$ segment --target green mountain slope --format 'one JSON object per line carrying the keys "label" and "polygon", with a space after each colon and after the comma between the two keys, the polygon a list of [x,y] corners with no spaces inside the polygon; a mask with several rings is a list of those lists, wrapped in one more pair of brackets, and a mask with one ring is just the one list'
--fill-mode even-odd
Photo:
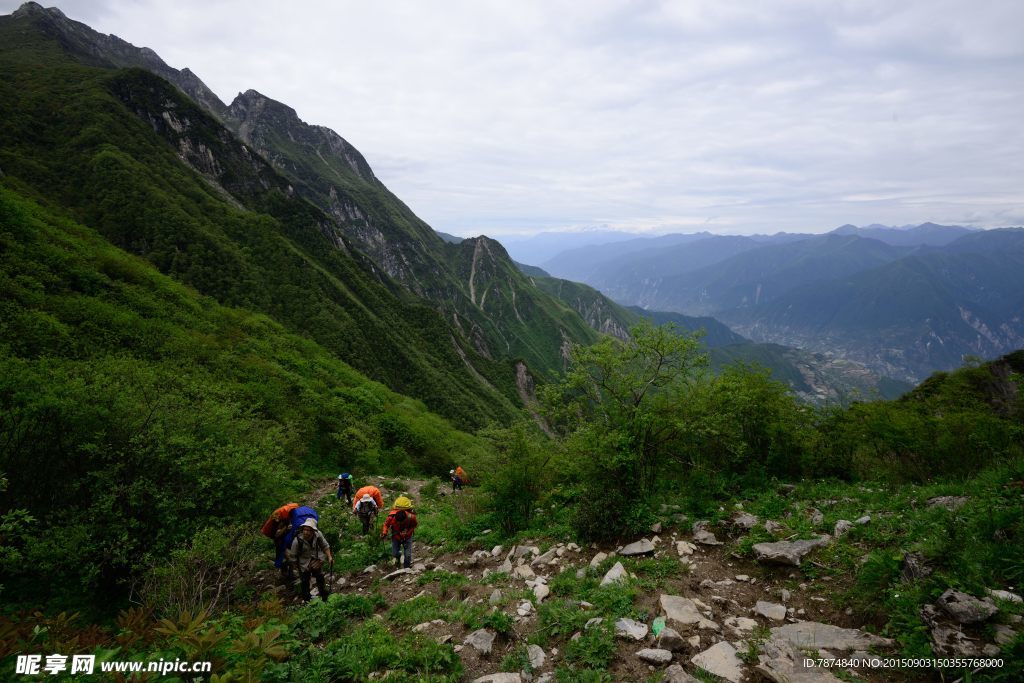
{"label": "green mountain slope", "polygon": [[512,363],[486,359],[440,314],[393,281],[355,248],[324,213],[297,195],[290,183],[183,94],[158,77],[141,70],[111,70],[81,64],[68,55],[44,16],[0,17],[0,128],[5,143],[0,153],[3,183],[62,208],[118,245],[149,260],[162,271],[224,303],[265,312],[391,387],[422,399],[433,408],[468,425],[506,418],[514,412],[515,394]]}
{"label": "green mountain slope", "polygon": [[7,188],[0,185],[0,382],[0,473],[8,485],[0,488],[0,510],[26,510],[35,520],[27,538],[15,530],[4,538],[4,603],[40,606],[53,602],[63,609],[101,605],[106,597],[121,596],[137,573],[203,528],[256,520],[307,486],[297,473],[321,475],[380,468],[383,463],[397,471],[445,472],[454,456],[479,448],[475,439],[459,432],[418,403],[366,378],[316,343],[290,331],[264,315],[222,305],[156,270],[151,264],[116,247],[97,232]]}

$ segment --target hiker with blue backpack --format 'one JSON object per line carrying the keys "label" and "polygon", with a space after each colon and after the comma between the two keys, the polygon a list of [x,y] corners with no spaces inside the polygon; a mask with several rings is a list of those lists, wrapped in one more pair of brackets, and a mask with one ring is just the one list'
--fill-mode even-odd
{"label": "hiker with blue backpack", "polygon": [[338,476],[338,487],[336,496],[339,500],[344,497],[346,500],[347,505],[352,505],[353,499],[353,486],[351,474],[347,473],[343,473]]}

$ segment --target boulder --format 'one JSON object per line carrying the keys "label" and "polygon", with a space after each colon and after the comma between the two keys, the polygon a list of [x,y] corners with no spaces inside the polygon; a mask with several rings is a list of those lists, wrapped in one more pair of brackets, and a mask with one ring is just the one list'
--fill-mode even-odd
{"label": "boulder", "polygon": [[965,496],[939,496],[928,499],[927,504],[930,507],[941,507],[951,511],[954,511],[961,507],[969,501],[969,498]]}
{"label": "boulder", "polygon": [[514,577],[526,580],[535,578],[536,574],[529,565],[524,564],[515,567],[512,571]]}
{"label": "boulder", "polygon": [[865,525],[871,522],[871,515],[864,515],[853,522],[858,525]]}
{"label": "boulder", "polygon": [[743,667],[742,662],[737,655],[737,651],[732,644],[723,641],[692,657],[691,662],[702,669],[733,683],[741,683],[743,676]]}
{"label": "boulder", "polygon": [[695,602],[688,598],[663,594],[660,597],[660,604],[666,615],[666,619],[685,626],[696,624],[700,629],[720,630],[718,624],[705,618],[699,611]]}
{"label": "boulder", "polygon": [[550,589],[546,584],[538,583],[532,587],[533,592],[536,597],[538,603],[542,602],[550,593]]}
{"label": "boulder", "polygon": [[696,545],[686,541],[676,541],[676,548],[678,553],[681,557],[690,556],[696,551]]}
{"label": "boulder", "polygon": [[784,621],[786,616],[786,607],[782,605],[763,601],[757,601],[754,608],[755,613],[775,621]]}
{"label": "boulder", "polygon": [[661,683],[701,683],[700,680],[687,673],[679,664],[673,664],[666,669],[661,679]]}
{"label": "boulder", "polygon": [[600,584],[602,586],[606,586],[614,583],[625,582],[628,578],[628,574],[621,562],[616,562],[614,566],[605,574]]}
{"label": "boulder", "polygon": [[487,675],[474,679],[472,683],[522,683],[523,679],[519,673],[500,672]]}
{"label": "boulder", "polygon": [[679,651],[685,648],[687,644],[685,639],[675,630],[669,627],[664,627],[658,635],[655,641],[656,647],[673,652]]}
{"label": "boulder", "polygon": [[989,600],[981,600],[962,592],[948,589],[936,600],[936,605],[952,617],[957,623],[964,624],[983,622],[998,612],[998,608]]}
{"label": "boulder", "polygon": [[986,591],[990,597],[1008,602],[1019,603],[1024,602],[1024,598],[1017,594],[1003,590],[994,590],[990,589]]}
{"label": "boulder", "polygon": [[602,552],[598,552],[591,560],[589,564],[590,567],[596,567],[608,557],[607,553]]}
{"label": "boulder", "polygon": [[839,683],[841,679],[837,678],[825,667],[805,668],[803,662],[805,655],[801,652],[790,642],[784,639],[772,638],[762,645],[756,670],[766,678],[777,683]]}
{"label": "boulder", "polygon": [[670,663],[673,658],[673,654],[668,650],[657,648],[648,648],[637,651],[636,656],[640,659],[651,664],[658,665],[665,665]]}
{"label": "boulder", "polygon": [[491,594],[488,601],[490,605],[496,605],[500,603],[502,599],[502,592],[496,588]]}
{"label": "boulder", "polygon": [[715,534],[705,529],[702,529],[695,532],[693,538],[695,543],[714,546],[723,544],[722,542],[717,540]]}
{"label": "boulder", "polygon": [[503,545],[498,545],[493,547],[490,553],[492,557],[497,557],[501,555],[504,551]]}
{"label": "boulder", "polygon": [[847,520],[838,520],[834,528],[834,536],[838,538],[842,536],[854,527],[853,523]]}
{"label": "boulder", "polygon": [[513,566],[510,560],[506,558],[503,563],[499,565],[496,571],[510,574],[513,570]]}
{"label": "boulder", "polygon": [[528,645],[527,653],[530,665],[532,671],[536,671],[542,668],[544,665],[546,658],[545,651],[539,646],[534,644]]}
{"label": "boulder", "polygon": [[780,541],[754,544],[753,548],[756,558],[760,562],[770,564],[778,564],[794,566],[799,566],[803,556],[815,548],[827,544],[830,539],[826,534],[815,539],[792,541]]}
{"label": "boulder", "polygon": [[759,522],[759,518],[756,516],[746,512],[738,512],[730,519],[730,524],[735,527],[748,531],[754,528]]}
{"label": "boulder", "polygon": [[468,635],[463,642],[464,645],[468,645],[472,647],[482,654],[489,654],[492,649],[496,634],[486,629],[480,629]]}
{"label": "boulder", "polygon": [[620,618],[614,622],[615,635],[618,637],[627,638],[639,641],[643,640],[649,631],[647,625],[627,618]]}
{"label": "boulder", "polygon": [[889,647],[893,644],[892,640],[870,634],[854,629],[845,629],[834,625],[815,622],[800,622],[771,628],[772,637],[786,640],[798,649],[822,649],[848,651],[867,650],[871,647]]}
{"label": "boulder", "polygon": [[650,554],[654,552],[655,548],[654,544],[648,539],[641,539],[622,548],[619,552],[620,555],[627,556],[632,556]]}
{"label": "boulder", "polygon": [[738,637],[745,637],[759,625],[756,620],[745,617],[731,617],[724,620],[723,625]]}

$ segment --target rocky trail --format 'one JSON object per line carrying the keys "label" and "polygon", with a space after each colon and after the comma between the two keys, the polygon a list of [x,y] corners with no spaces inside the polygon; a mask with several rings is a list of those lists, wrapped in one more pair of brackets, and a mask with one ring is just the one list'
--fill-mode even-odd
{"label": "rocky trail", "polygon": [[[551,585],[563,573],[639,589],[630,613],[647,619],[612,619],[615,637],[615,657],[608,670],[615,681],[662,681],[674,683],[712,679],[705,672],[732,683],[768,680],[791,683],[850,680],[879,681],[940,680],[933,671],[873,667],[869,665],[803,668],[805,657],[829,660],[898,657],[895,642],[875,634],[883,624],[860,624],[852,610],[837,608],[833,597],[852,588],[852,577],[835,577],[816,571],[815,550],[833,542],[855,524],[869,524],[871,519],[841,520],[832,532],[812,539],[795,539],[781,522],[763,521],[741,511],[714,529],[704,522],[693,523],[664,505],[661,518],[646,537],[618,548],[524,540],[510,546],[488,541],[489,529],[456,552],[414,541],[414,567],[400,570],[387,561],[330,576],[331,592],[382,596],[388,607],[376,615],[382,618],[397,605],[431,597],[441,604],[451,600],[510,615],[512,626],[504,633],[488,628],[470,629],[456,618],[435,618],[412,624],[391,623],[392,633],[417,632],[443,643],[451,643],[463,662],[466,682],[554,681],[554,670],[561,665],[567,639],[536,636],[542,626],[537,609],[556,599],[590,617],[567,640],[579,639],[585,630],[609,626],[592,603],[553,593]],[[995,625],[995,642],[987,642],[983,623],[999,610],[992,598],[1017,602],[1021,597],[1004,591],[981,599],[950,590],[924,616],[939,656],[999,657],[999,645],[1013,639],[1021,626]],[[735,554],[735,542],[760,524],[778,540],[753,545],[755,560]],[[388,478],[370,478],[390,501],[403,492],[417,501],[425,480],[402,480],[403,490],[387,489]],[[265,571],[259,579],[269,589],[296,602],[274,572]],[[308,497],[314,505],[334,496],[334,482],[325,483]],[[508,656],[518,652],[527,664],[517,671],[507,671]]]}

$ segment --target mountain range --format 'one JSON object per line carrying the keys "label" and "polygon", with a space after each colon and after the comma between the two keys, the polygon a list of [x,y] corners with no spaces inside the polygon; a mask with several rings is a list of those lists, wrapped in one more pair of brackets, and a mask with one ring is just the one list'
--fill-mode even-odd
{"label": "mountain range", "polygon": [[597,245],[564,251],[541,265],[555,276],[574,275],[625,305],[715,318],[754,341],[786,345],[862,363],[881,375],[916,383],[934,371],[959,367],[966,356],[997,357],[1024,344],[1024,312],[1020,292],[1024,290],[1024,275],[1019,256],[1021,229],[983,230],[928,223],[897,228],[877,225],[862,228],[846,225],[821,235],[726,236],[703,233],[637,239],[614,245]]}

